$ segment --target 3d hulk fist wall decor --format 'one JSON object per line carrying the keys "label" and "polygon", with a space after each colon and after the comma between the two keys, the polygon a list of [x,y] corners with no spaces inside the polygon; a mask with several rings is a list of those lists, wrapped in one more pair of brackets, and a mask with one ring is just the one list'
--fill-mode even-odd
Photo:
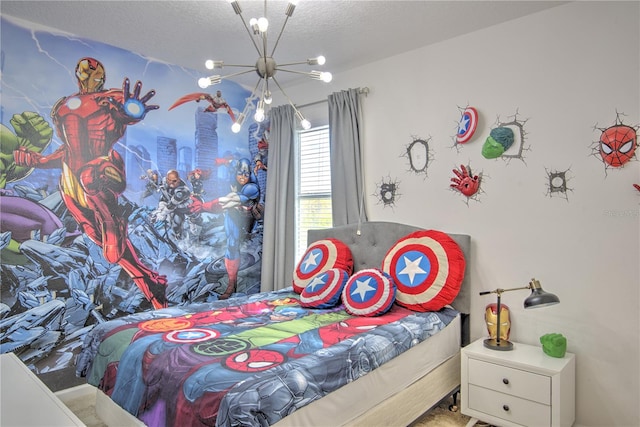
{"label": "3d hulk fist wall decor", "polygon": [[566,350],[567,345],[567,341],[565,337],[561,334],[555,333],[549,333],[551,334],[546,334],[540,337],[540,341],[543,347],[544,353],[550,356],[560,358],[564,357]]}

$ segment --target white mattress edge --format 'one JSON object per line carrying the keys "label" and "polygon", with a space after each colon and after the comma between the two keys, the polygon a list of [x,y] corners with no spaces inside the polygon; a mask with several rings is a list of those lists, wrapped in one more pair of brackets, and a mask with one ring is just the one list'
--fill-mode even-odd
{"label": "white mattress edge", "polygon": [[461,346],[461,319],[459,314],[447,327],[377,369],[318,400],[292,413],[274,425],[280,427],[288,426],[319,425],[335,426],[347,424],[377,405],[403,390],[458,353]]}

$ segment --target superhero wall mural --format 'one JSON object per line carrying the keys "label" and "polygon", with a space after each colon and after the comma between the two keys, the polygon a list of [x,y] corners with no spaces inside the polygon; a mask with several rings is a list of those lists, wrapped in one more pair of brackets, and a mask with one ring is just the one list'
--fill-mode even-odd
{"label": "superhero wall mural", "polygon": [[98,323],[135,312],[226,298],[234,294],[259,292],[264,202],[268,156],[268,121],[246,125],[238,134],[230,131],[236,112],[244,106],[251,91],[226,80],[212,94],[198,91],[196,71],[160,62],[98,42],[32,28],[28,24],[2,17],[2,72],[0,204],[1,295],[0,312],[0,352],[14,352],[38,374],[71,366],[84,334]]}

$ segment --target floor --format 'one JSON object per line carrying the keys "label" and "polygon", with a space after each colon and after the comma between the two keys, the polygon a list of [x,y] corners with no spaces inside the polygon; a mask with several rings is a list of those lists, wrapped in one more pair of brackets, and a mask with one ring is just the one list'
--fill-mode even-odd
{"label": "floor", "polygon": [[95,404],[95,396],[91,397],[85,397],[73,399],[65,402],[66,406],[70,408],[88,427],[109,427],[96,415]]}
{"label": "floor", "polygon": [[[449,397],[441,402],[431,410],[424,414],[418,419],[412,423],[409,427],[465,427],[469,421],[470,417],[463,415],[458,406],[454,404],[453,398]],[[476,423],[475,426],[480,427],[486,426],[486,424]],[[459,396],[456,402],[459,406]]]}

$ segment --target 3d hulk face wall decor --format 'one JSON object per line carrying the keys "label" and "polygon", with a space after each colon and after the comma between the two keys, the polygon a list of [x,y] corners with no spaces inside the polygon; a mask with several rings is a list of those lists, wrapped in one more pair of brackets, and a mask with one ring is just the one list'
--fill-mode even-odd
{"label": "3d hulk face wall decor", "polygon": [[527,120],[518,119],[518,111],[509,122],[503,122],[498,118],[495,125],[491,130],[489,135],[483,144],[481,152],[486,159],[492,159],[501,158],[506,160],[517,159],[524,161],[524,152],[529,149],[525,142],[526,136],[525,125]]}

